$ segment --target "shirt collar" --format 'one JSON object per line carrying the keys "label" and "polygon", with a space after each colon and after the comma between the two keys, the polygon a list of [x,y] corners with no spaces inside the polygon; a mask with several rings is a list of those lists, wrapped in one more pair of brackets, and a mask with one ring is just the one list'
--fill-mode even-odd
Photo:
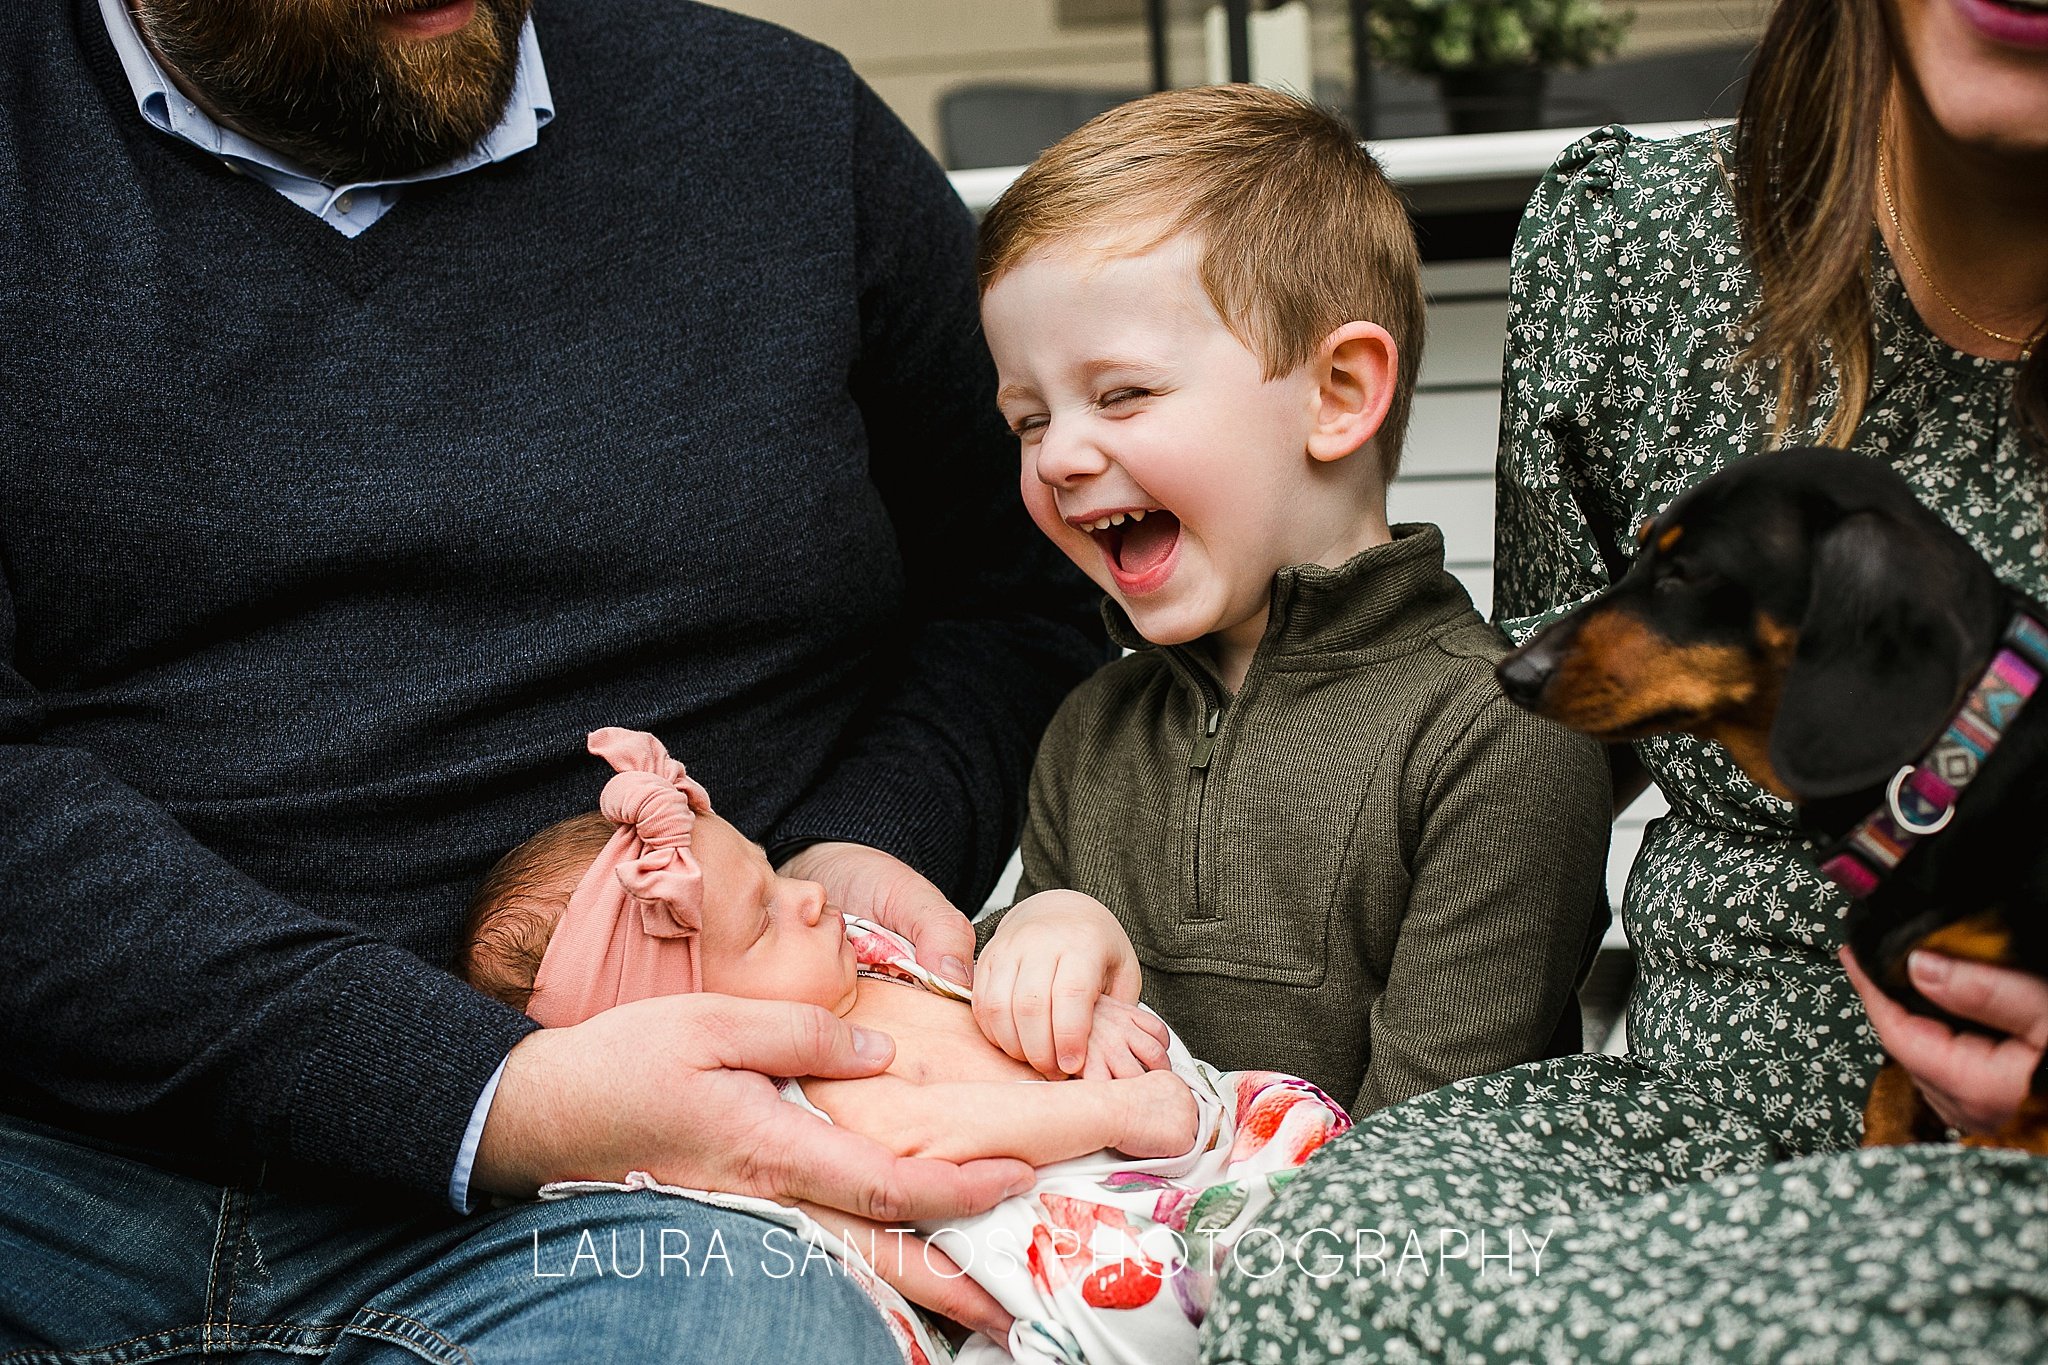
{"label": "shirt collar", "polygon": [[[1254,672],[1278,656],[1305,658],[1394,646],[1472,608],[1459,581],[1445,571],[1443,534],[1433,524],[1413,523],[1393,525],[1391,542],[1366,549],[1338,567],[1292,564],[1277,571],[1270,593],[1268,623],[1254,659]],[[1114,643],[1138,651],[1158,648],[1137,632],[1128,615],[1111,597],[1103,598],[1103,618]],[[1165,655],[1187,657],[1184,647],[1166,647]]]}
{"label": "shirt collar", "polygon": [[531,16],[523,23],[514,85],[499,123],[472,149],[452,161],[407,176],[330,185],[287,157],[211,119],[170,80],[147,47],[124,0],[99,0],[100,11],[143,118],[155,127],[225,161],[232,169],[254,176],[306,208],[349,232],[349,210],[356,200],[387,207],[396,194],[387,187],[446,177],[508,158],[537,144],[538,130],[552,120],[555,111]]}

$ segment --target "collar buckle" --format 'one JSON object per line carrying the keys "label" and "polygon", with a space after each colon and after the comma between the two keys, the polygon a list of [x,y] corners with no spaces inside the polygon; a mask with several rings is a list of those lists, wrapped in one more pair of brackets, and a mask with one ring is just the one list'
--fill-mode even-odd
{"label": "collar buckle", "polygon": [[[1909,763],[1901,767],[1889,782],[1886,794],[1887,810],[1892,820],[1900,831],[1918,837],[1925,837],[1941,832],[1951,821],[1955,812],[1953,799],[1939,806],[1939,815],[1927,822],[1917,821],[1903,809],[1901,800],[1904,784],[1917,769]],[[1926,805],[1934,805],[1916,791],[1915,795]]]}
{"label": "collar buckle", "polygon": [[1901,767],[1887,783],[1884,803],[1823,852],[1821,871],[1854,898],[1868,898],[1920,840],[1938,834],[1952,822],[1957,802],[2048,676],[2048,628],[2041,623],[2040,610],[2030,603],[2016,607],[1988,665],[1934,742],[1915,762]]}

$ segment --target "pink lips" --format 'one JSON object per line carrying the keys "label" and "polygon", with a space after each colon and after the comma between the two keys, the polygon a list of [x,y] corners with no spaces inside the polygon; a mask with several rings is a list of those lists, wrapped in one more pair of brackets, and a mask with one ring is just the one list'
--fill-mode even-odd
{"label": "pink lips", "polygon": [[2048,49],[2048,11],[2023,11],[1988,0],[1955,0],[1956,6],[1966,20],[1984,36],[1995,42],[2022,47]]}
{"label": "pink lips", "polygon": [[476,0],[451,0],[447,3],[380,16],[381,23],[410,37],[429,38],[444,36],[463,28],[474,16]]}

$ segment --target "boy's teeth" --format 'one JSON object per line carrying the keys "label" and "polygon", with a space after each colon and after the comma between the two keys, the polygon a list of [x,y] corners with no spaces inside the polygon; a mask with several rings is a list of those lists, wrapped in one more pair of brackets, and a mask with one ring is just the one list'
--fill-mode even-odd
{"label": "boy's teeth", "polygon": [[1141,522],[1148,514],[1148,510],[1135,510],[1110,514],[1090,522],[1080,524],[1083,530],[1094,532],[1102,531],[1114,526],[1124,525],[1127,521],[1133,523]]}

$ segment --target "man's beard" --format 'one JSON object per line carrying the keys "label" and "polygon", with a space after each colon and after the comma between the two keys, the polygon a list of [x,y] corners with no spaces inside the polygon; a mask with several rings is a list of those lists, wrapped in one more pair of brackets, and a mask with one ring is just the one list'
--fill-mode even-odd
{"label": "man's beard", "polygon": [[520,31],[531,0],[476,0],[476,15],[459,31],[432,39],[387,33],[377,17],[425,7],[434,0],[133,0],[139,28],[216,116],[335,184],[402,177],[450,161],[476,145],[501,119],[516,76]]}

